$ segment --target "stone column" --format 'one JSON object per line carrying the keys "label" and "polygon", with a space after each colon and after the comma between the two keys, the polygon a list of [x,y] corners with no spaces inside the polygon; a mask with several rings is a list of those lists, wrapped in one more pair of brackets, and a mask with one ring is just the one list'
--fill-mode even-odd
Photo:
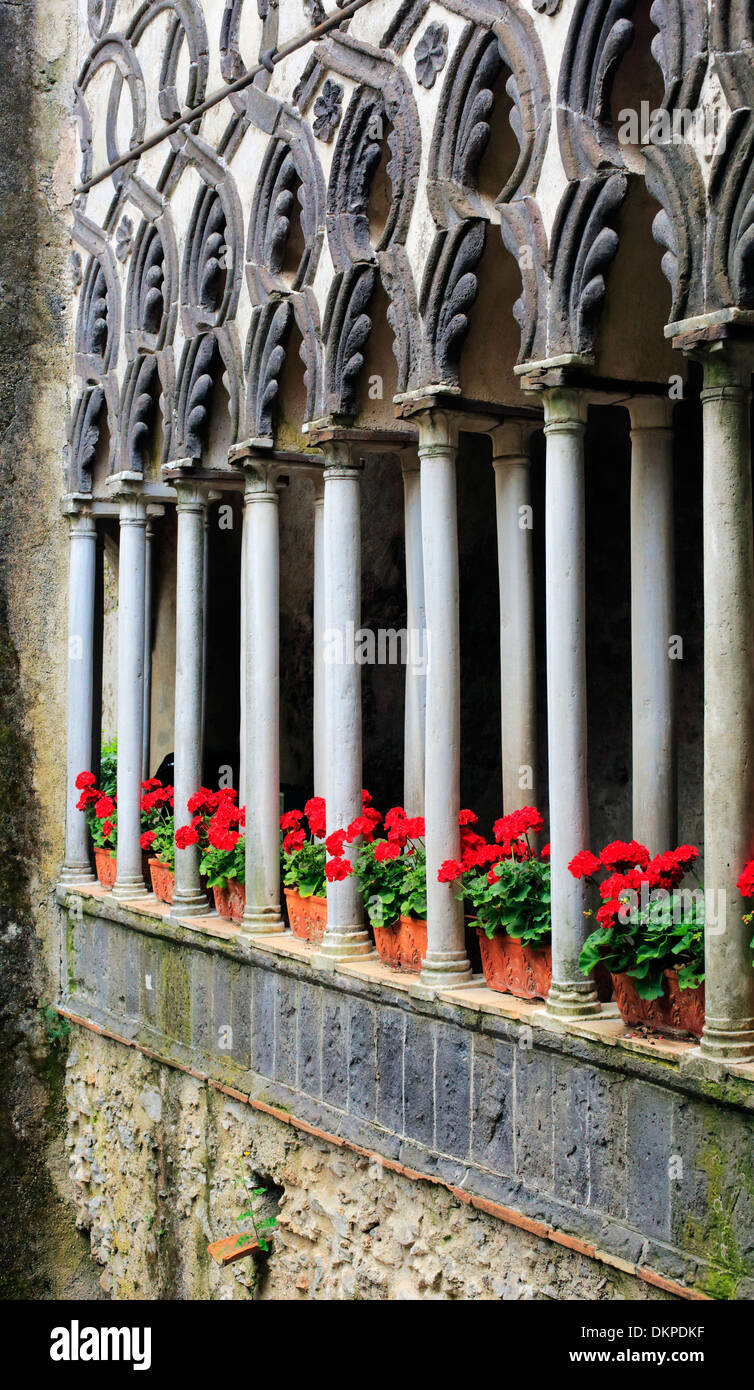
{"label": "stone column", "polygon": [[536,805],[536,688],[533,544],[530,463],[530,441],[535,425],[529,421],[510,419],[491,432],[495,476],[500,604],[500,654],[503,804],[505,815],[524,806]]}
{"label": "stone column", "polygon": [[457,428],[453,417],[442,411],[428,410],[418,415],[424,583],[429,662],[426,703],[425,793],[428,947],[421,974],[411,992],[425,998],[442,989],[470,981],[471,969],[466,951],[463,906],[455,883],[438,883],[438,871],[444,860],[460,858],[460,634],[456,480]]}
{"label": "stone column", "polygon": [[404,452],[401,457],[404,492],[404,535],[406,590],[407,660],[405,682],[404,732],[404,807],[409,817],[424,816],[426,692],[426,622],[422,542],[421,483],[419,456],[412,452]]}
{"label": "stone column", "polygon": [[120,529],[118,599],[118,720],[117,795],[117,868],[113,896],[127,899],[145,895],[140,842],[140,814],[144,703],[143,679],[145,619],[146,501],[136,490],[120,494]]}
{"label": "stone column", "polygon": [[151,665],[153,562],[154,519],[148,514],[145,533],[145,608],[144,653],[143,722],[142,763],[142,779],[146,780],[149,776],[151,745]]}
{"label": "stone column", "polygon": [[741,920],[752,904],[738,894],[735,883],[745,863],[754,856],[754,556],[750,443],[750,385],[752,358],[747,351],[718,346],[704,355],[703,419],[704,437],[704,479],[703,483],[705,651],[704,785],[706,920],[706,1020],[701,1047],[704,1054],[721,1060],[754,1058],[754,972],[750,947],[752,928]]}
{"label": "stone column", "polygon": [[644,397],[629,402],[632,450],[631,481],[631,611],[632,649],[633,836],[655,854],[675,846],[677,833],[677,807],[674,708],[674,664],[670,658],[669,641],[675,630],[675,619],[672,403],[666,398]]}
{"label": "stone column", "polygon": [[315,796],[325,797],[325,769],[326,761],[325,738],[325,686],[324,633],[325,629],[324,604],[324,480],[316,479],[314,483],[314,495],[313,516],[314,521],[313,554],[313,780]]}
{"label": "stone column", "polygon": [[[327,833],[348,826],[362,811],[362,751],[361,668],[355,660],[353,639],[360,626],[361,590],[360,488],[362,465],[353,463],[348,446],[339,443],[325,445],[327,461],[324,473],[324,542],[323,546],[325,653],[325,698],[326,746],[325,787]],[[355,876],[327,885],[327,930],[313,961],[321,966],[374,952],[371,937],[364,924],[364,910]],[[344,849],[351,863],[357,856],[358,842]]]}
{"label": "stone column", "polygon": [[243,567],[245,590],[245,679],[246,903],[241,929],[256,934],[284,931],[280,905],[279,787],[279,533],[278,496],[273,468],[263,464],[248,466],[244,496],[243,542]]}
{"label": "stone column", "polygon": [[67,723],[67,786],[65,858],[60,877],[67,884],[92,882],[94,878],[90,860],[89,835],[84,813],[76,809],[80,794],[74,782],[80,771],[91,771],[92,747],[94,672],[94,622],[96,583],[97,537],[96,522],[89,511],[80,510],[70,513]]}
{"label": "stone column", "polygon": [[[203,644],[204,622],[204,566],[206,497],[202,486],[192,479],[176,481],[177,505],[176,661],[174,731],[174,801],[176,830],[190,821],[187,801],[202,784]],[[175,886],[171,917],[175,919],[208,914],[209,907],[206,895],[201,889],[199,868],[200,848],[194,845],[183,849],[175,848]]]}
{"label": "stone column", "polygon": [[240,676],[239,688],[240,708],[239,734],[238,806],[247,806],[246,780],[246,710],[247,706],[246,683],[246,635],[248,623],[247,612],[246,547],[244,540],[244,533],[242,528],[242,538],[240,564]]}
{"label": "stone column", "polygon": [[546,591],[549,800],[551,851],[552,955],[553,980],[546,1007],[550,1014],[561,1017],[581,1017],[600,1010],[593,981],[582,976],[578,962],[583,941],[591,929],[583,915],[587,905],[585,881],[572,878],[567,867],[574,854],[589,847],[585,625],[585,554],[584,443],[588,401],[581,390],[553,390],[544,391],[546,454]]}

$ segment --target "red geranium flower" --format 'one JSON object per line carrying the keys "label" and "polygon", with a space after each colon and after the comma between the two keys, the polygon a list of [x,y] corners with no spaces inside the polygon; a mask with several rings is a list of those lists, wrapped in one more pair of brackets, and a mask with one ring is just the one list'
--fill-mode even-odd
{"label": "red geranium flower", "polygon": [[615,920],[621,907],[621,903],[618,900],[614,899],[603,904],[598,910],[596,917],[605,931],[611,929],[615,924]]}
{"label": "red geranium flower", "polygon": [[649,861],[649,853],[646,847],[634,840],[630,842],[614,841],[601,851],[600,858],[603,865],[609,870],[618,871],[631,869],[638,866],[645,870]]}
{"label": "red geranium flower", "polygon": [[540,853],[540,858],[543,860],[549,860],[551,853],[551,846],[549,841],[542,849]]}
{"label": "red geranium flower", "polygon": [[342,881],[352,873],[351,865],[345,857],[339,855],[334,857],[327,862],[325,869],[326,878],[330,882]]}
{"label": "red geranium flower", "polygon": [[374,857],[377,862],[383,862],[400,858],[401,854],[401,846],[397,843],[393,841],[388,841],[380,840],[376,846]]}
{"label": "red geranium flower", "polygon": [[750,860],[746,865],[739,877],[737,881],[737,887],[742,896],[747,898],[754,897],[754,860]]}
{"label": "red geranium flower", "polygon": [[115,809],[115,804],[112,798],[106,795],[101,795],[97,801],[94,808],[97,819],[105,819],[114,813]]}
{"label": "red geranium flower", "polygon": [[303,816],[302,812],[298,810],[292,810],[283,814],[280,818],[280,826],[281,830],[290,831],[294,831],[298,829]]}
{"label": "red geranium flower", "polygon": [[446,860],[441,866],[438,872],[437,878],[439,883],[449,883],[461,878],[464,872],[464,867],[462,863],[452,860]]}
{"label": "red geranium flower", "polygon": [[75,788],[81,791],[95,786],[96,779],[93,773],[87,771],[83,771],[75,778]]}
{"label": "red geranium flower", "polygon": [[340,829],[332,832],[325,840],[325,846],[328,854],[336,858],[342,856],[346,834],[345,830]]}
{"label": "red geranium flower", "polygon": [[182,850],[198,843],[198,835],[196,829],[191,826],[182,826],[177,829],[175,833],[175,842],[178,848]]}
{"label": "red geranium flower", "polygon": [[148,851],[151,847],[156,837],[155,832],[149,830],[142,833],[140,837],[140,846],[144,851]]}
{"label": "red geranium flower", "polygon": [[580,879],[586,877],[591,877],[600,870],[602,866],[600,860],[590,851],[581,851],[570,862],[568,866],[569,871],[575,879]]}
{"label": "red geranium flower", "polygon": [[325,834],[326,824],[326,809],[325,800],[320,797],[314,797],[306,802],[304,809],[312,835],[319,838]]}
{"label": "red geranium flower", "polygon": [[479,821],[477,815],[468,809],[462,809],[459,813],[458,822],[459,826],[466,826],[475,824]]}
{"label": "red geranium flower", "polygon": [[284,837],[283,844],[283,850],[287,853],[297,853],[303,848],[305,841],[305,832],[301,829],[292,830]]}

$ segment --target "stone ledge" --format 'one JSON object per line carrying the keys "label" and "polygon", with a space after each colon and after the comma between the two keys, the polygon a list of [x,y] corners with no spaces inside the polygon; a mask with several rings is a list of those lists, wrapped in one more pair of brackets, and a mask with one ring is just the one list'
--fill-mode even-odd
{"label": "stone ledge", "polygon": [[211,952],[220,951],[246,963],[275,960],[288,971],[294,966],[324,982],[349,981],[352,987],[362,987],[370,1000],[387,1002],[503,1036],[517,1035],[522,1026],[531,1028],[538,1046],[594,1062],[610,1052],[620,1052],[622,1069],[662,1086],[667,1079],[674,1087],[754,1112],[754,1064],[721,1064],[704,1058],[694,1042],[635,1034],[623,1024],[615,1004],[603,1005],[599,1016],[581,1020],[551,1019],[540,1001],[529,1001],[493,992],[478,975],[469,984],[440,992],[430,1001],[409,996],[410,977],[392,970],[376,957],[341,963],[323,973],[313,963],[314,946],[289,932],[252,936],[216,914],[174,922],[168,918],[170,908],[151,894],[132,900],[117,900],[99,884],[80,886],[61,884],[56,890],[57,903],[71,911],[71,899],[80,899],[85,915],[98,916],[143,933]]}

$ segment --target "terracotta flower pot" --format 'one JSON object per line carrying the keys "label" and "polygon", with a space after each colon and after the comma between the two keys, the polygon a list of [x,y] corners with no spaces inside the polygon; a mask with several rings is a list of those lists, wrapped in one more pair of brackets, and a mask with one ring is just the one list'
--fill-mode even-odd
{"label": "terracotta flower pot", "polygon": [[244,885],[235,880],[229,880],[227,885],[228,889],[231,917],[234,922],[240,923],[244,913],[246,897]]}
{"label": "terracotta flower pot", "polygon": [[104,847],[95,847],[94,852],[96,873],[99,883],[106,888],[111,888],[115,882],[116,874],[116,857],[115,852]]}
{"label": "terracotta flower pot", "polygon": [[510,993],[519,998],[544,1000],[549,992],[552,976],[552,956],[551,947],[531,948],[502,932],[496,932],[493,938],[489,939],[481,928],[477,928],[480,945],[483,971],[487,985],[496,992]]}
{"label": "terracotta flower pot", "polygon": [[326,929],[327,913],[327,905],[326,898],[312,897],[302,898],[295,890],[284,889],[290,926],[293,933],[302,939],[314,942],[320,942]]}
{"label": "terracotta flower pot", "polygon": [[427,924],[425,920],[406,917],[400,917],[397,922],[389,926],[373,928],[376,947],[381,960],[394,969],[408,973],[417,974],[421,971],[421,964],[427,950]]}
{"label": "terracotta flower pot", "polygon": [[612,974],[615,997],[622,1018],[628,1026],[642,1025],[655,1032],[677,1037],[690,1036],[701,1037],[705,1018],[705,994],[704,983],[693,989],[684,989],[679,988],[677,971],[667,969],[664,973],[664,991],[660,998],[652,1000],[642,999],[637,992],[634,980],[627,974]]}
{"label": "terracotta flower pot", "polygon": [[172,905],[175,884],[174,873],[171,869],[156,858],[149,858],[149,865],[152,887],[155,896],[162,901]]}
{"label": "terracotta flower pot", "polygon": [[232,916],[231,901],[229,888],[229,884],[226,880],[223,884],[213,886],[213,894],[216,910],[219,916],[226,920],[231,920]]}

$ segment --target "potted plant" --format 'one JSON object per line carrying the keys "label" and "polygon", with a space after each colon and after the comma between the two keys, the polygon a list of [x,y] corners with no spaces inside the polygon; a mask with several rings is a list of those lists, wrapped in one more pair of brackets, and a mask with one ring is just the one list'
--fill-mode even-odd
{"label": "potted plant", "polygon": [[489,843],[471,828],[477,818],[470,812],[461,812],[461,859],[443,863],[437,878],[442,882],[458,881],[477,930],[485,979],[490,989],[528,999],[545,999],[552,980],[549,844],[538,856],[530,838],[542,831],[543,819],[534,806],[516,811],[498,820],[493,827],[494,843]]}
{"label": "potted plant", "polygon": [[591,974],[599,964],[610,972],[620,1013],[627,1026],[641,1025],[660,1033],[701,1036],[704,1020],[704,889],[681,891],[681,885],[699,855],[696,847],[685,845],[650,858],[647,848],[639,843],[615,841],[604,848],[598,856],[584,850],[569,863],[571,875],[598,883],[601,905],[595,914],[598,925],[584,943],[579,962],[584,974]]}
{"label": "potted plant", "polygon": [[242,832],[245,824],[245,808],[235,806],[235,789],[226,788],[213,793],[203,789],[188,801],[188,810],[193,813],[192,825],[198,834],[198,842],[202,849],[200,872],[213,892],[216,910],[222,918],[240,923],[245,907],[245,838]]}
{"label": "potted plant", "polygon": [[91,834],[94,851],[95,865],[98,881],[103,887],[112,888],[116,877],[117,813],[115,796],[96,786],[96,777],[89,771],[83,771],[76,777],[75,786],[81,793],[76,809],[83,811]]}
{"label": "potted plant", "polygon": [[427,948],[426,897],[426,854],[423,840],[425,826],[423,817],[409,818],[402,807],[391,808],[384,817],[386,838],[374,838],[380,815],[366,804],[363,813],[347,830],[343,843],[350,843],[360,835],[362,844],[354,866],[380,958],[394,969],[410,973],[419,973]]}
{"label": "potted plant", "polygon": [[148,779],[142,785],[141,811],[143,828],[140,840],[142,851],[148,855],[148,868],[153,891],[159,900],[172,904],[174,888],[174,796],[172,787],[163,786],[158,779]]}
{"label": "potted plant", "polygon": [[280,827],[283,834],[281,848],[283,883],[289,923],[292,932],[302,939],[310,941],[320,941],[326,929],[327,914],[325,869],[327,854],[324,839],[326,822],[325,800],[314,796],[305,803],[304,811],[292,810],[281,815]]}

